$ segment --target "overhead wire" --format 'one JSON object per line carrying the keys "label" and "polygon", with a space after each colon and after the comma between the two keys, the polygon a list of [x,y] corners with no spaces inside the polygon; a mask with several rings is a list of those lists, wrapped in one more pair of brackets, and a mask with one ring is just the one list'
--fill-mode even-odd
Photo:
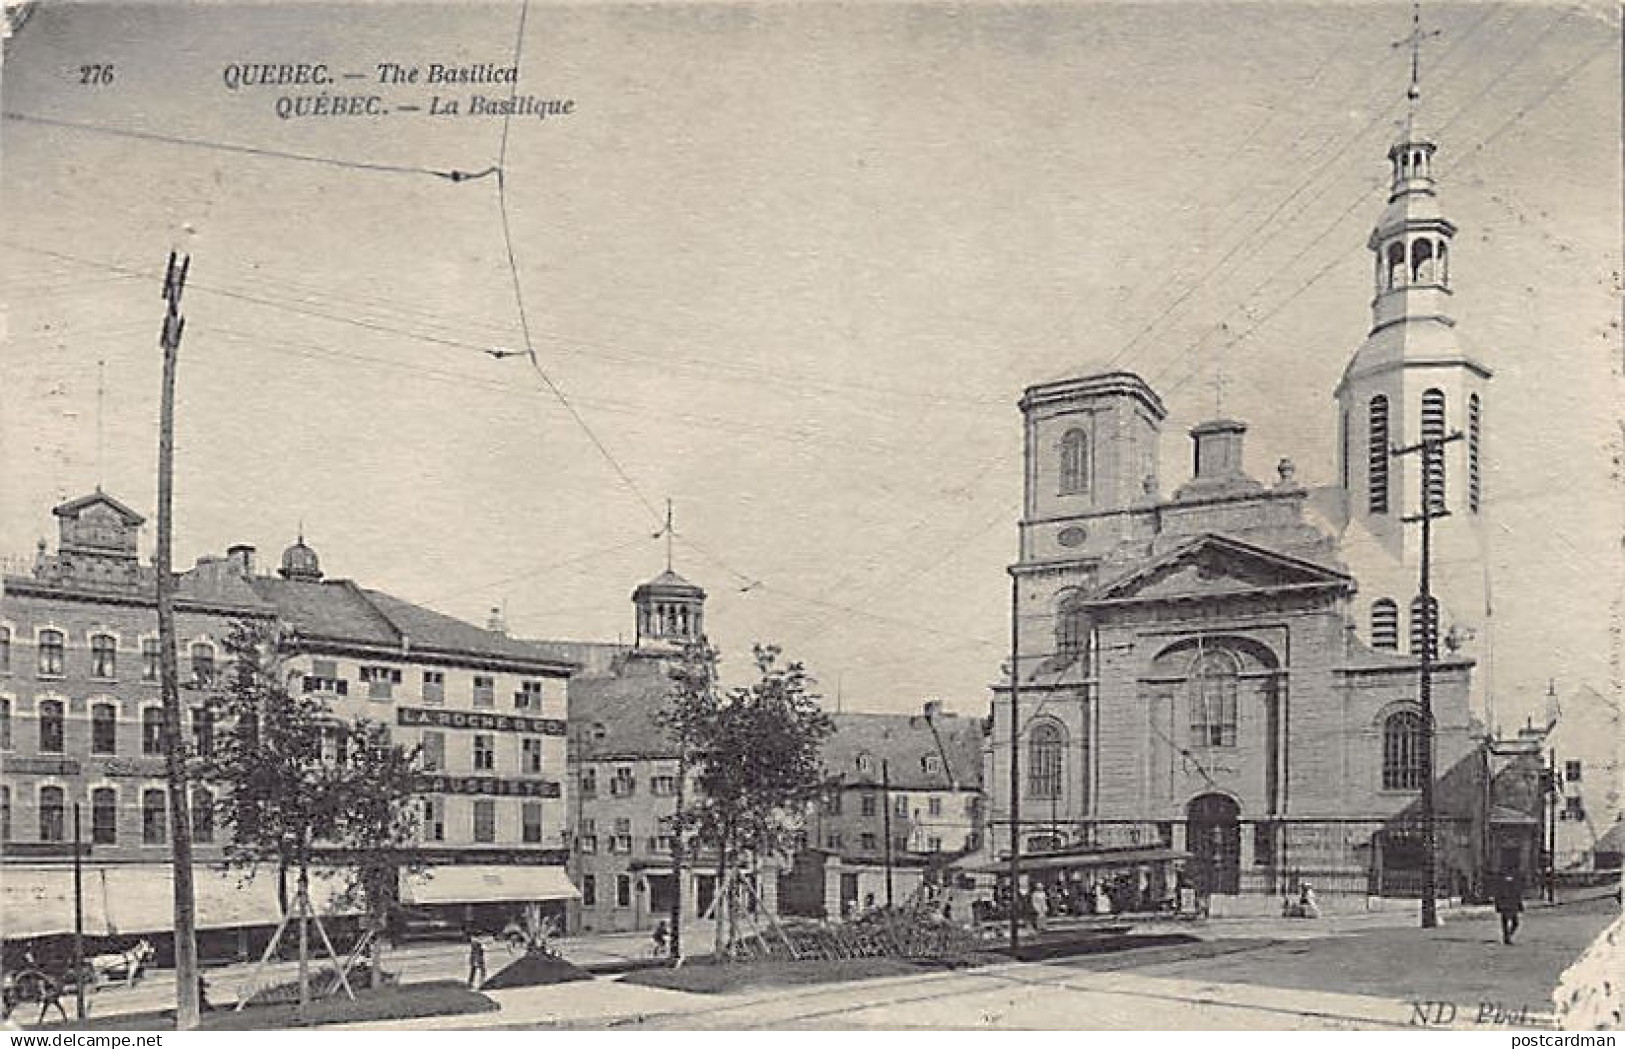
{"label": "overhead wire", "polygon": [[399,165],[365,161],[357,161],[240,144],[46,117],[17,111],[7,110],[0,114],[7,121],[196,148],[253,156],[302,162],[379,173],[431,176],[456,183],[483,178],[493,173],[490,169],[474,172],[457,169],[438,169],[413,165]]}

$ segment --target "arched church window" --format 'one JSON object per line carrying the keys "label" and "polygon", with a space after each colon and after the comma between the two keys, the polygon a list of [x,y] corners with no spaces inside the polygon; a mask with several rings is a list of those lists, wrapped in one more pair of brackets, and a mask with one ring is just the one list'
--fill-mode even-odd
{"label": "arched church window", "polygon": [[1397,605],[1392,599],[1382,598],[1373,602],[1370,614],[1370,635],[1373,648],[1387,650],[1398,650],[1399,617]]}
{"label": "arched church window", "polygon": [[1384,720],[1383,735],[1382,787],[1385,790],[1419,790],[1422,783],[1422,721],[1420,715],[1411,711],[1398,711]]}
{"label": "arched church window", "polygon": [[1432,616],[1424,616],[1423,598],[1419,595],[1412,600],[1410,608],[1410,647],[1412,655],[1421,655],[1426,640],[1429,659],[1437,658],[1438,638],[1438,599],[1430,597],[1427,602]]}
{"label": "arched church window", "polygon": [[1406,257],[1406,250],[1403,242],[1397,241],[1389,245],[1387,261],[1388,268],[1387,279],[1387,288],[1391,290],[1404,285],[1405,281]]}
{"label": "arched church window", "polygon": [[1064,738],[1061,728],[1053,722],[1045,721],[1034,726],[1028,733],[1028,783],[1027,798],[1045,800],[1060,799],[1062,790],[1062,756],[1064,748]]}
{"label": "arched church window", "polygon": [[1060,448],[1060,467],[1059,494],[1076,494],[1088,491],[1088,438],[1082,429],[1069,429],[1062,438]]}
{"label": "arched church window", "polygon": [[1380,394],[1373,397],[1369,404],[1368,429],[1368,512],[1375,514],[1387,514],[1389,507],[1389,415],[1387,398]]}
{"label": "arched church window", "polygon": [[1237,695],[1239,667],[1234,657],[1226,651],[1202,653],[1193,663],[1189,682],[1191,707],[1191,736],[1193,745],[1203,747],[1232,747],[1236,745],[1237,723]]}
{"label": "arched church window", "polygon": [[1479,513],[1481,498],[1480,451],[1482,421],[1481,416],[1481,403],[1479,395],[1475,393],[1469,396],[1468,407],[1469,426],[1468,431],[1468,499],[1470,512]]}
{"label": "arched church window", "polygon": [[1083,615],[1075,607],[1075,596],[1070,593],[1060,598],[1056,607],[1056,654],[1069,661],[1075,660],[1083,655],[1086,647],[1087,631]]}
{"label": "arched church window", "polygon": [[1448,263],[1448,245],[1441,239],[1437,245],[1435,254],[1436,258],[1437,281],[1440,285],[1447,286],[1449,282]]}
{"label": "arched church window", "polygon": [[1411,248],[1411,278],[1413,283],[1430,284],[1434,282],[1434,262],[1432,241],[1424,238],[1414,241]]}
{"label": "arched church window", "polygon": [[[1444,510],[1445,506],[1445,458],[1443,444],[1434,444],[1427,447],[1423,455],[1424,483],[1428,509],[1432,511]],[[1421,395],[1421,436],[1424,441],[1440,441],[1444,438],[1446,425],[1445,394],[1437,388],[1430,388]]]}

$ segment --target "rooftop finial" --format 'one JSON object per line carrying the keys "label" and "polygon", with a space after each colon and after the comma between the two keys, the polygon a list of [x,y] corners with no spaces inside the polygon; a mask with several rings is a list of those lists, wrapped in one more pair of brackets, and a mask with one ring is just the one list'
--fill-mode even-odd
{"label": "rooftop finial", "polygon": [[1421,0],[1413,0],[1413,24],[1411,33],[1405,38],[1393,43],[1394,47],[1409,45],[1411,52],[1411,64],[1410,79],[1406,94],[1412,115],[1421,96],[1420,82],[1420,57],[1422,44],[1425,39],[1441,35],[1441,31],[1436,29],[1424,32],[1421,25]]}
{"label": "rooftop finial", "polygon": [[666,571],[671,573],[673,562],[673,539],[675,534],[673,524],[673,508],[671,499],[667,497],[665,521],[662,529],[654,534],[654,538],[660,538],[664,537],[666,546]]}

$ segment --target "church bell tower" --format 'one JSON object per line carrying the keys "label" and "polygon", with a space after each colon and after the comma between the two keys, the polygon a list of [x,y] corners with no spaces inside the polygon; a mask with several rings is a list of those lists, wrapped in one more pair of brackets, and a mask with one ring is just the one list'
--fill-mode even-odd
{"label": "church bell tower", "polygon": [[[1432,590],[1439,607],[1437,642],[1440,658],[1476,658],[1473,693],[1477,712],[1484,715],[1490,606],[1484,535],[1488,497],[1485,472],[1488,367],[1462,347],[1452,309],[1455,275],[1452,245],[1457,228],[1441,207],[1435,170],[1438,146],[1421,122],[1420,58],[1423,35],[1418,9],[1410,38],[1411,73],[1405,118],[1388,153],[1390,180],[1388,200],[1368,239],[1373,278],[1370,330],[1346,367],[1335,392],[1339,416],[1338,466],[1344,518],[1342,552],[1359,583],[1358,614],[1361,638],[1374,649],[1412,652],[1420,643],[1423,610],[1416,597],[1420,564],[1420,528],[1409,522],[1426,504],[1449,513],[1433,523]],[[1463,438],[1444,445],[1440,457],[1393,456],[1393,449],[1456,433]]]}

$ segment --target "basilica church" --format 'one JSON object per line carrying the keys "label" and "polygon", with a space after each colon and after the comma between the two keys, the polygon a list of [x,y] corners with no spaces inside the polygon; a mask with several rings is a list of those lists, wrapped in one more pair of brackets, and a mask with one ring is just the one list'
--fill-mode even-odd
{"label": "basilica church", "polygon": [[[1322,894],[1415,895],[1425,854],[1416,814],[1423,772],[1418,656],[1431,640],[1436,776],[1441,783],[1438,868],[1445,891],[1467,893],[1487,869],[1529,861],[1527,817],[1495,808],[1478,743],[1492,719],[1482,671],[1490,624],[1482,536],[1490,506],[1481,471],[1490,370],[1460,347],[1451,312],[1454,226],[1441,209],[1433,169],[1435,144],[1417,121],[1413,83],[1411,113],[1389,151],[1389,199],[1369,238],[1373,285],[1370,328],[1335,386],[1337,459],[1329,487],[1307,487],[1284,458],[1259,479],[1246,459],[1244,422],[1217,418],[1190,429],[1193,474],[1167,494],[1158,470],[1166,409],[1154,388],[1128,372],[1088,375],[1031,386],[1020,401],[1025,437],[1025,496],[1014,582],[1017,654],[995,687],[986,780],[993,792],[989,832],[996,854],[1010,850],[1011,676],[1017,680],[1021,851],[1156,845],[1187,851],[1213,893],[1277,892],[1311,877]],[[1423,507],[1432,515],[1432,602],[1418,596]],[[1397,449],[1447,436],[1442,455],[1395,455]]]}

